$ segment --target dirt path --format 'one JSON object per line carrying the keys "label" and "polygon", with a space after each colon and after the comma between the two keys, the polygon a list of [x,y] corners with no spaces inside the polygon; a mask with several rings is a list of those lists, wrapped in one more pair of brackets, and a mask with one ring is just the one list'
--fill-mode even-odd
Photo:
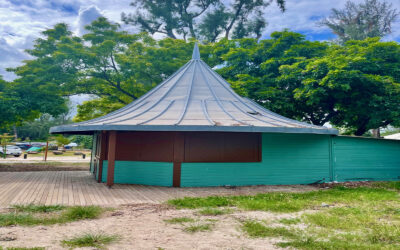
{"label": "dirt path", "polygon": [[[14,227],[0,228],[0,238],[15,238],[15,240],[7,241],[0,241],[0,245],[4,247],[44,247],[47,249],[65,249],[59,244],[62,240],[87,233],[97,233],[101,232],[120,235],[122,240],[107,247],[107,249],[278,249],[273,245],[274,241],[270,239],[255,239],[247,237],[240,229],[240,224],[239,219],[252,215],[245,212],[236,212],[233,214],[218,216],[198,216],[194,210],[180,210],[170,209],[164,205],[144,204],[131,206],[123,206],[112,212],[108,212],[101,219],[70,223],[63,225],[24,227]],[[178,224],[168,224],[163,220],[183,216],[194,218],[201,221],[199,223],[212,219],[214,224],[212,231],[206,232],[188,233],[183,231],[184,225]],[[258,212],[257,218],[270,218],[272,213],[264,212]]]}

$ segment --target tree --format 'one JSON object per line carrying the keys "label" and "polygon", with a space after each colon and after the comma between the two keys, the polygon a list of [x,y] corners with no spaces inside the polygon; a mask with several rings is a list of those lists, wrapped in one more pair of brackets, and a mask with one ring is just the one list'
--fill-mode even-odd
{"label": "tree", "polygon": [[55,137],[55,138],[57,145],[57,146],[62,147],[70,143],[70,139],[67,139],[69,138],[62,136],[64,135],[59,135]]}
{"label": "tree", "polygon": [[[90,94],[94,99],[85,102],[78,109],[78,114],[74,121],[82,121],[100,116],[126,105],[139,97],[164,80],[190,59],[194,42],[188,43],[182,40],[177,40],[169,38],[156,41],[145,33],[133,34],[118,30],[118,25],[111,23],[106,19],[102,17],[86,27],[88,33],[81,37],[73,36],[65,24],[58,24],[53,28],[42,33],[46,36],[35,41],[35,47],[28,52],[35,58],[12,70],[19,76],[18,82],[40,86],[45,90],[42,86],[51,86],[54,91],[50,93],[40,92],[49,95],[42,99],[53,97],[61,98],[65,104],[64,98],[76,94]],[[215,60],[210,54],[210,46],[199,46],[206,61]],[[49,108],[47,113],[58,116],[62,111],[57,107],[58,115]]]}
{"label": "tree", "polygon": [[36,140],[43,141],[47,140],[49,137],[49,130],[51,127],[71,123],[71,120],[67,118],[67,119],[62,115],[55,118],[48,114],[42,114],[40,117],[32,121],[24,121],[21,125],[16,127],[18,133],[20,138],[26,140],[27,137],[31,140],[36,141]]}
{"label": "tree", "polygon": [[395,126],[400,124],[400,74],[398,70],[400,66],[400,45],[395,42],[380,42],[378,38],[371,38],[364,41],[350,41],[343,45],[332,45],[325,43],[306,41],[303,35],[285,31],[272,33],[270,40],[263,40],[259,43],[250,39],[244,39],[219,42],[216,49],[225,47],[229,50],[222,55],[226,66],[218,71],[229,80],[238,93],[246,95],[260,104],[276,112],[291,118],[310,122],[316,125],[322,125],[327,122],[345,128],[356,135],[361,135],[370,129],[391,125]]}
{"label": "tree", "polygon": [[308,99],[312,103],[329,103],[333,108],[330,112],[331,116],[330,123],[346,128],[359,137],[369,130],[390,125],[396,126],[400,125],[400,74],[398,70],[400,66],[400,45],[395,42],[380,42],[378,38],[371,38],[364,41],[349,41],[343,46],[332,46],[323,57],[309,62],[305,67],[297,67],[301,65],[293,65],[292,69],[288,68],[289,73],[301,70],[303,86],[295,91],[295,96]]}
{"label": "tree", "polygon": [[[265,27],[266,23],[262,15],[262,10],[269,5],[274,0],[235,0],[230,4],[220,0],[171,0],[167,1],[155,0],[138,0],[130,4],[137,9],[135,14],[128,14],[122,13],[122,20],[128,24],[132,24],[141,30],[146,31],[152,34],[159,33],[163,34],[171,38],[176,39],[178,35],[182,36],[185,40],[189,36],[195,39],[201,39],[206,41],[213,42],[220,36],[227,38],[231,37],[232,30],[236,38],[240,38],[254,34],[260,38],[262,29]],[[283,12],[285,9],[285,0],[275,0]]]}
{"label": "tree", "polygon": [[392,23],[395,21],[399,14],[398,10],[393,8],[392,4],[385,1],[381,2],[378,0],[365,0],[364,3],[357,4],[351,1],[347,1],[344,9],[337,9],[333,8],[330,17],[322,20],[320,24],[328,27],[338,36],[341,43],[343,43],[349,40],[363,40],[372,37],[382,37],[392,32]]}

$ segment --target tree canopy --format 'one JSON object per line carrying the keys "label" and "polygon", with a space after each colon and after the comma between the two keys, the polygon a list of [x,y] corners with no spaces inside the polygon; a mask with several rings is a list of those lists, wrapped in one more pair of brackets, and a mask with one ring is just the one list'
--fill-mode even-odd
{"label": "tree canopy", "polygon": [[352,1],[347,1],[344,9],[339,9],[333,8],[330,16],[322,20],[319,24],[329,27],[339,38],[340,42],[344,43],[349,40],[361,40],[373,37],[382,37],[392,32],[392,23],[395,21],[399,14],[398,9],[393,8],[392,4],[385,1],[380,2],[379,0],[365,0],[363,3],[357,4]]}
{"label": "tree canopy", "polygon": [[[189,37],[210,42],[214,42],[220,37],[231,38],[240,38],[252,36],[260,38],[263,30],[267,24],[262,11],[274,1],[272,0],[236,0],[229,2],[218,0],[170,0],[166,1],[162,0],[139,0],[131,3],[132,6],[136,8],[136,12],[132,14],[128,14],[122,13],[122,19],[125,23],[134,25],[143,31],[149,32],[151,34],[160,33],[174,39],[181,37],[185,40]],[[285,9],[285,0],[275,0],[283,12]]]}
{"label": "tree canopy", "polygon": [[[400,125],[400,45],[395,42],[381,42],[378,37],[359,41],[349,41],[342,45],[323,42],[312,42],[305,39],[304,35],[289,31],[273,32],[270,39],[257,40],[257,38],[223,39],[216,43],[200,45],[202,59],[224,77],[239,94],[249,97],[265,107],[285,116],[319,125],[329,122],[360,136],[368,130],[389,125],[396,126]],[[34,119],[39,117],[41,113],[48,113],[54,116],[60,115],[67,109],[66,97],[77,94],[88,94],[94,98],[79,105],[74,121],[83,121],[103,115],[126,105],[139,97],[164,80],[190,59],[194,42],[168,38],[156,40],[145,33],[129,34],[104,18],[100,18],[87,27],[88,33],[80,37],[74,36],[65,24],[58,24],[43,33],[43,37],[35,41],[34,48],[28,51],[34,58],[25,62],[22,66],[11,69],[19,78],[10,83],[0,80],[0,109],[1,117],[8,117],[0,125],[14,124],[24,118]]]}
{"label": "tree canopy", "polygon": [[317,125],[322,125],[328,121],[334,125],[345,128],[357,135],[361,135],[370,129],[400,124],[400,79],[400,45],[395,42],[380,42],[378,38],[372,38],[362,41],[349,41],[343,46],[317,42],[306,41],[302,35],[290,32],[277,32],[272,35],[272,39],[256,43],[245,39],[237,41],[226,41],[233,47],[223,57],[226,61],[227,67],[220,69],[220,73],[228,79],[239,92],[248,96],[271,110],[289,117],[310,122]]}

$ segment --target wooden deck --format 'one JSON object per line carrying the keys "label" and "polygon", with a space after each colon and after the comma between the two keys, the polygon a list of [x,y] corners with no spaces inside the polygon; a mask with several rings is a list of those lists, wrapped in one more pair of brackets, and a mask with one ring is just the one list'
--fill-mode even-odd
{"label": "wooden deck", "polygon": [[114,206],[123,204],[142,203],[160,203],[170,199],[181,197],[190,196],[228,195],[235,194],[252,194],[271,191],[306,191],[314,188],[307,186],[262,186],[230,188],[219,187],[209,188],[181,188],[161,187],[137,185],[126,185],[116,184],[111,188],[106,187],[104,183],[97,183],[91,174],[85,171],[44,171],[42,172],[0,172],[0,207],[7,207],[13,204],[59,204],[71,206],[74,205],[91,205]]}

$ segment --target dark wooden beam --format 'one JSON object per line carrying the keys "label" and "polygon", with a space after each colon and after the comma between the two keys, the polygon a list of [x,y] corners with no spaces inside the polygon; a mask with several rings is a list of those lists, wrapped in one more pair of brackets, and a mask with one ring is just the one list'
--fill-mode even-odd
{"label": "dark wooden beam", "polygon": [[181,185],[181,162],[173,162],[173,187],[180,187]]}
{"label": "dark wooden beam", "polygon": [[110,187],[114,184],[114,172],[115,162],[116,142],[117,132],[115,131],[109,131],[108,134],[108,158],[107,177],[107,186]]}
{"label": "dark wooden beam", "polygon": [[174,144],[173,165],[173,187],[180,187],[181,185],[181,164],[184,160],[185,151],[185,137],[184,133],[180,132],[175,132],[174,139]]}
{"label": "dark wooden beam", "polygon": [[98,144],[100,147],[100,152],[98,164],[99,164],[98,179],[98,183],[101,183],[102,181],[103,163],[103,162],[106,158],[107,138],[107,133],[106,131],[102,131],[99,135],[98,138],[100,141],[100,143]]}

